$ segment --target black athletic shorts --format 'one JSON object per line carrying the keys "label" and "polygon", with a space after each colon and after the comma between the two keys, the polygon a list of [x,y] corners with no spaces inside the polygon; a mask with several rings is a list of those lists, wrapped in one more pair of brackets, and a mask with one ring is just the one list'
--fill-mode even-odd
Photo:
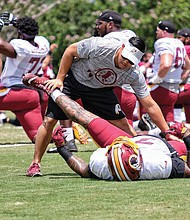
{"label": "black athletic shorts", "polygon": [[171,174],[170,174],[169,178],[182,178],[184,177],[185,167],[185,162],[181,159],[176,151],[169,143],[165,141],[165,144],[166,142],[171,154],[172,166]]}
{"label": "black athletic shorts", "polygon": [[172,170],[170,175],[169,178],[182,178],[184,177],[185,167],[185,163],[182,159],[178,157],[171,158],[172,160]]}
{"label": "black athletic shorts", "polygon": [[[87,110],[93,113],[106,120],[115,120],[120,119],[125,117],[125,115],[121,109],[117,99],[113,91],[113,87],[109,88],[94,89],[83,85],[76,80],[73,75],[71,71],[69,71],[69,72],[66,78],[65,77],[63,93],[67,95],[69,97],[74,100],[81,99],[83,104],[83,107]],[[55,102],[50,98],[49,97],[48,108],[46,114],[46,116],[59,120],[63,120],[68,119],[67,117]]]}

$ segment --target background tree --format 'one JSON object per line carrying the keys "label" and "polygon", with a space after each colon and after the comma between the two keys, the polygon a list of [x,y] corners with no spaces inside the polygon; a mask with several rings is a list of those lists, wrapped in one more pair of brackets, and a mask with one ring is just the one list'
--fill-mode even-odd
{"label": "background tree", "polygon": [[[150,0],[120,0],[116,1],[112,0],[55,0],[9,0],[0,2],[0,11],[10,11],[17,17],[25,15],[31,16],[39,21],[40,30],[40,34],[43,35],[49,39],[51,43],[57,43],[59,46],[54,55],[53,63],[55,72],[57,72],[59,63],[63,52],[68,45],[81,39],[92,36],[95,21],[101,11],[108,9],[116,10],[123,16],[122,29],[131,29],[139,36],[145,40],[147,46],[147,50],[153,51],[153,46],[155,39],[155,30],[156,26],[160,20],[168,19],[172,21],[176,24],[177,29],[180,29],[184,27],[188,27],[190,23],[189,14],[189,2],[185,0],[177,0],[179,1],[167,0],[154,1]],[[10,39],[14,36],[14,28],[7,27],[9,28],[3,28],[2,36],[5,38]]]}

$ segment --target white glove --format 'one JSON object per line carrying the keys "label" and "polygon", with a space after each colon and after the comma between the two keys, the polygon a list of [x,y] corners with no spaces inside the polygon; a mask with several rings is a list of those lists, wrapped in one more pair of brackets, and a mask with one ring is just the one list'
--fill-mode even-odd
{"label": "white glove", "polygon": [[161,84],[159,83],[163,82],[163,78],[162,78],[157,75],[158,76],[155,76],[148,81],[148,84]]}
{"label": "white glove", "polygon": [[4,25],[4,22],[1,18],[0,21],[0,33]]}
{"label": "white glove", "polygon": [[16,22],[17,18],[15,17],[14,16],[12,13],[6,12],[4,12],[0,14],[0,19],[3,20],[5,26],[6,25],[7,26],[16,24]]}

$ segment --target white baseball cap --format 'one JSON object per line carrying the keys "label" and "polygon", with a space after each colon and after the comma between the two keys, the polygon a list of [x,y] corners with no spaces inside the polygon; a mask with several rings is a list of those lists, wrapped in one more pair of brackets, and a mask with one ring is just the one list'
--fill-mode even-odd
{"label": "white baseball cap", "polygon": [[125,29],[127,30],[123,30],[121,31],[125,36],[128,40],[132,37],[136,37],[138,35],[134,34],[136,33],[131,30]]}
{"label": "white baseball cap", "polygon": [[140,60],[144,54],[144,53],[139,50],[139,49],[135,47],[131,44],[129,42],[125,42],[125,46],[122,51],[121,55],[125,58],[131,61],[133,64],[137,66],[140,61]]}

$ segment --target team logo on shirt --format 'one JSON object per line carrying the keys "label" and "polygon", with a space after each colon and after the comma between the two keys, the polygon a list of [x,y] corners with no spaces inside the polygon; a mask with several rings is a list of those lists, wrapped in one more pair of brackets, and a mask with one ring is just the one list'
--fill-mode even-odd
{"label": "team logo on shirt", "polygon": [[101,69],[96,72],[95,75],[96,79],[101,83],[104,85],[112,85],[116,82],[117,76],[117,75],[112,69],[106,68],[105,69]]}
{"label": "team logo on shirt", "polygon": [[116,114],[120,114],[121,110],[122,111],[120,106],[121,105],[117,104],[115,106],[115,112]]}

